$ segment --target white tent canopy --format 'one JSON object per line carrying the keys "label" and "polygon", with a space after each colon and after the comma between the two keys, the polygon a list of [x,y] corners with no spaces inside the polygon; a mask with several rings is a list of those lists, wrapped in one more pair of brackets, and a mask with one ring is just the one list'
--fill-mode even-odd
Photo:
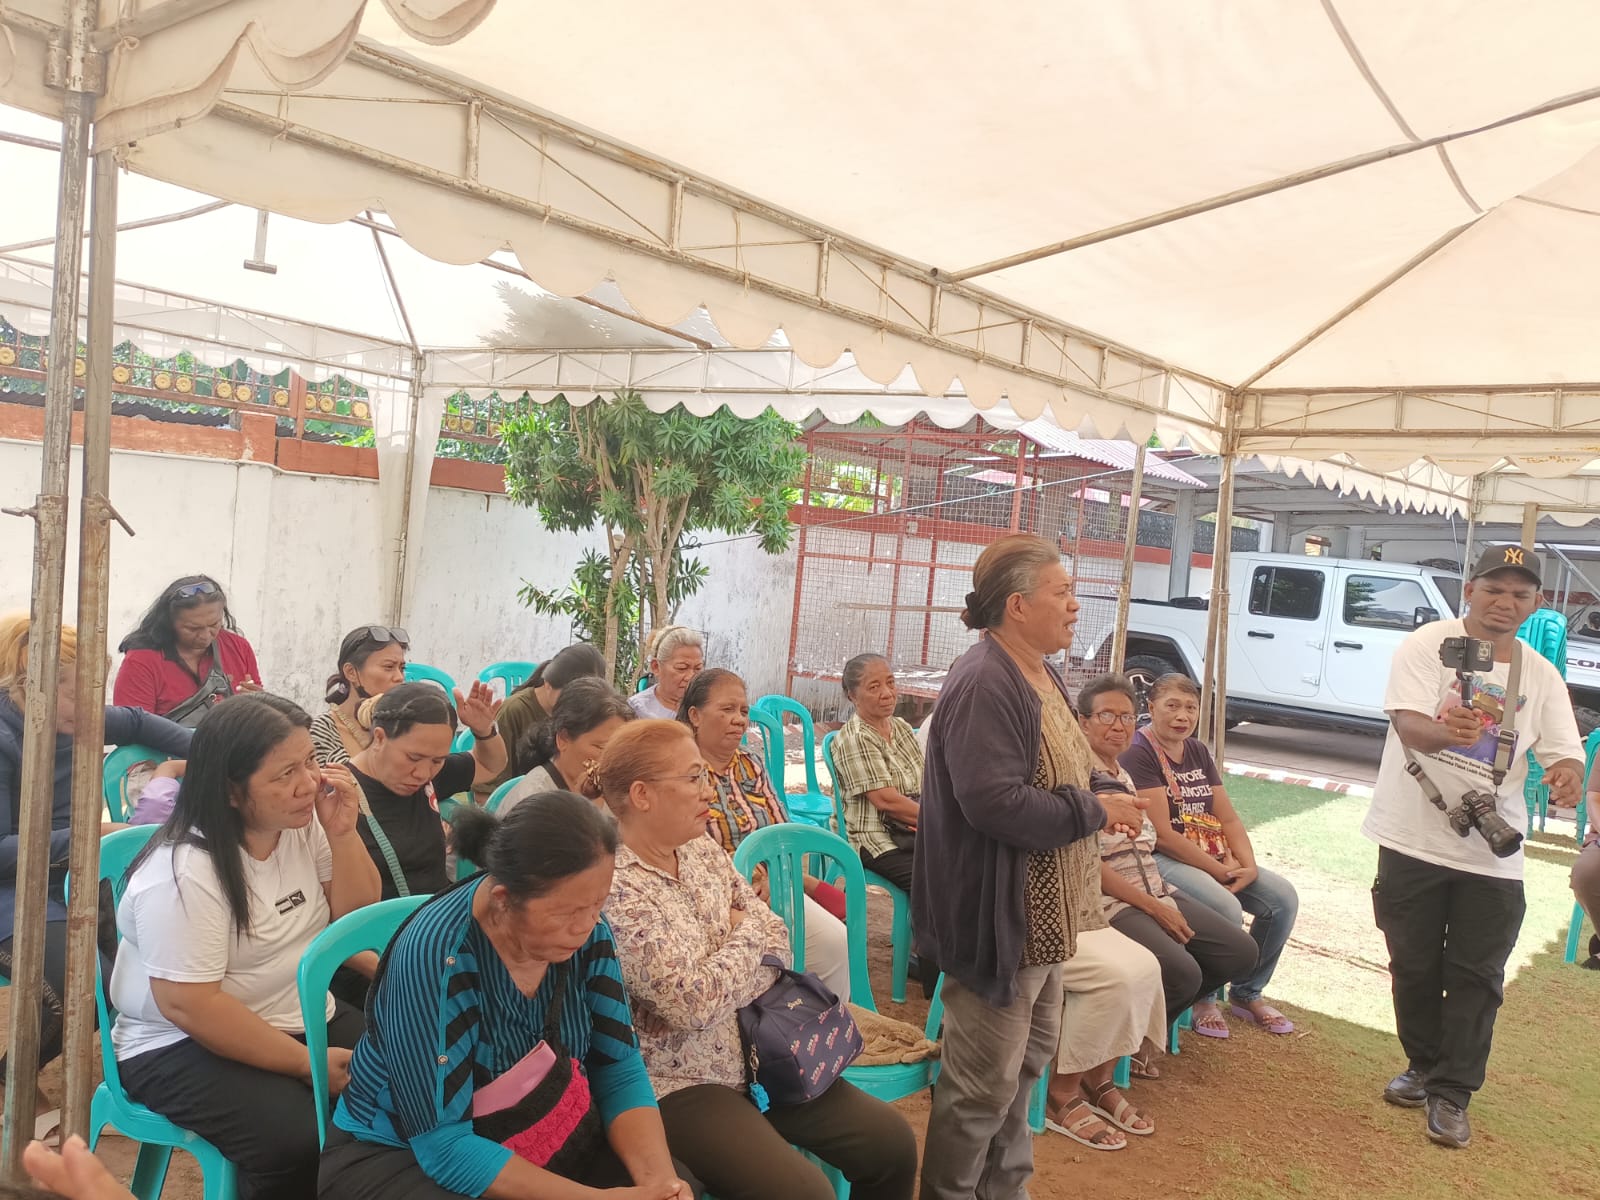
{"label": "white tent canopy", "polygon": [[[508,246],[543,286],[575,295],[609,274],[644,315],[668,324],[703,302],[736,346],[762,346],[779,326],[803,361],[826,368],[847,348],[879,384],[911,367],[924,394],[944,398],[954,378],[980,409],[1004,397],[1023,418],[1049,407],[1060,424],[1184,436],[1211,450],[1231,420],[1240,449],[1317,459],[1339,452],[1387,470],[1415,461],[1418,441],[1450,472],[1481,471],[1507,457],[1536,473],[1562,472],[1600,452],[1600,349],[1590,336],[1600,309],[1591,281],[1600,262],[1600,107],[1592,58],[1600,12],[1583,3],[1249,3],[1018,3],[975,28],[965,7],[865,10],[833,0],[752,21],[745,5],[709,0],[690,22],[663,23],[639,2],[568,7],[434,0],[238,0],[207,5],[170,0],[129,19],[197,16],[114,43],[98,135],[138,169],[242,202],[325,221],[380,207],[424,254],[463,263]],[[51,112],[38,22],[63,24],[67,0],[10,0],[11,63],[0,62],[5,99]],[[1226,392],[1243,392],[1238,414],[1225,413]]]}

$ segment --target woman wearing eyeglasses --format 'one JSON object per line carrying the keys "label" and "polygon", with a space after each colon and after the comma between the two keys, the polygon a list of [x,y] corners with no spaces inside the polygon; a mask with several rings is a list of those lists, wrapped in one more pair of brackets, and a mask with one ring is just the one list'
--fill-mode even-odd
{"label": "woman wearing eyeglasses", "polygon": [[208,575],[183,576],[166,587],[118,648],[124,657],[115,680],[112,699],[117,706],[141,708],[193,729],[209,708],[231,694],[261,690],[260,672],[252,645],[239,633],[222,587]]}
{"label": "woman wearing eyeglasses", "polygon": [[[1155,857],[1157,831],[1147,812],[1139,834],[1100,832],[1102,908],[1112,928],[1148,949],[1160,963],[1168,1028],[1181,1013],[1231,979],[1246,976],[1256,964],[1256,945],[1243,929],[1163,880]],[[1136,694],[1126,677],[1108,674],[1086,684],[1078,699],[1079,717],[1098,767],[1133,793],[1133,779],[1118,760],[1132,742],[1137,720]],[[1133,1058],[1132,1071],[1137,1078],[1159,1078],[1147,1045]]]}
{"label": "woman wearing eyeglasses", "polygon": [[373,741],[369,712],[367,724],[359,719],[362,703],[403,684],[409,637],[404,629],[366,624],[348,633],[341,643],[336,673],[327,680],[325,698],[330,707],[313,721],[311,733],[319,762],[323,765],[347,763]]}

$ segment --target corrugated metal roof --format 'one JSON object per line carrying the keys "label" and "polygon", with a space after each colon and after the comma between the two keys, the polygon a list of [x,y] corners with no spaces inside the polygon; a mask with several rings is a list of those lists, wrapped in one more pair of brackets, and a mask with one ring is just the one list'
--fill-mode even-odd
{"label": "corrugated metal roof", "polygon": [[[1137,446],[1134,442],[1102,439],[1087,439],[1047,421],[1037,420],[1022,425],[1017,432],[1048,451],[1091,460],[1119,470],[1133,471]],[[1145,477],[1177,485],[1204,488],[1208,486],[1205,482],[1163,459],[1156,453],[1146,455]]]}

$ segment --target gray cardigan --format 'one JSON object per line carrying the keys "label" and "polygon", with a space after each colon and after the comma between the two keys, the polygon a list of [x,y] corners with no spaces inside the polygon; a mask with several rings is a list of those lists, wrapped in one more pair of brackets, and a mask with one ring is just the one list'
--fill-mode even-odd
{"label": "gray cardigan", "polygon": [[[1031,853],[1059,848],[1097,832],[1105,822],[1105,809],[1091,792],[1069,787],[1049,791],[1033,786],[1040,755],[1042,708],[1039,697],[1010,656],[990,638],[970,648],[951,668],[931,719],[930,745],[925,760],[912,893],[916,949],[995,1007],[1008,1006],[1016,996],[1015,979],[1026,941],[1028,923],[1025,905],[1026,863]],[[1052,681],[1067,696],[1065,684],[1048,664]]]}

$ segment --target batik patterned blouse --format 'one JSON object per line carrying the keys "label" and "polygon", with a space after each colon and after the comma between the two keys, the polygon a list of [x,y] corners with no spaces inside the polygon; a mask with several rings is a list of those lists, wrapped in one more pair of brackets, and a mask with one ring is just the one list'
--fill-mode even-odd
{"label": "batik patterned blouse", "polygon": [[[727,854],[708,838],[698,838],[679,848],[677,877],[646,863],[625,845],[618,847],[613,887],[605,912],[614,936],[644,1060],[657,1097],[691,1086],[714,1083],[743,1090],[746,1082],[736,1013],[776,982],[776,970],[762,965],[763,956],[772,954],[788,965],[790,941],[787,927],[734,868]],[[736,929],[732,926],[731,911],[736,908],[747,914]]]}

